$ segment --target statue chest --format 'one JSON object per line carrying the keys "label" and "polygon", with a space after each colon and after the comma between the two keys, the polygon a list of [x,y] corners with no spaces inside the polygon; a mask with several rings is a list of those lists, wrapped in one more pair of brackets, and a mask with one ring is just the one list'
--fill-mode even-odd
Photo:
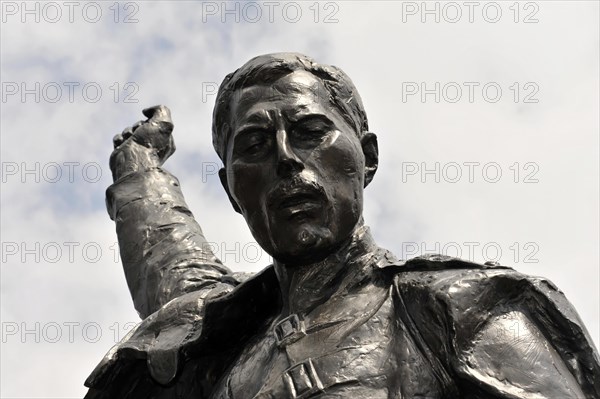
{"label": "statue chest", "polygon": [[369,296],[359,295],[331,303],[303,319],[295,315],[273,320],[264,331],[251,340],[219,382],[210,398],[217,399],[258,399],[333,398],[347,397],[365,399],[417,397],[421,396],[430,398],[441,397],[441,390],[431,367],[398,317],[391,297],[380,291],[377,296],[371,291]]}

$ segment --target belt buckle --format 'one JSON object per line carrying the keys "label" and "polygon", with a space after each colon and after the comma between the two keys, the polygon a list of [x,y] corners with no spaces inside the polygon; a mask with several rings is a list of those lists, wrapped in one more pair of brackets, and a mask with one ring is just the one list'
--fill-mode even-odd
{"label": "belt buckle", "polygon": [[297,341],[306,335],[303,321],[299,319],[299,317],[295,314],[293,314],[283,319],[275,326],[274,331],[275,337],[277,341],[277,345],[280,347],[284,347],[292,343]]}
{"label": "belt buckle", "polygon": [[323,391],[323,385],[317,374],[311,358],[290,368],[284,373],[283,378],[290,393],[290,399],[303,399],[308,398],[314,394]]}

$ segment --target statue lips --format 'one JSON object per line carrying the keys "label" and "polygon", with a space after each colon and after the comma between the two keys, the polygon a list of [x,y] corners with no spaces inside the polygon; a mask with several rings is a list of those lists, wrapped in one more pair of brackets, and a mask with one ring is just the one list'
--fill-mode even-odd
{"label": "statue lips", "polygon": [[310,182],[294,180],[289,183],[277,186],[268,196],[268,200],[269,208],[275,213],[286,219],[292,219],[309,217],[322,210],[325,203],[326,196],[324,190],[316,184]]}

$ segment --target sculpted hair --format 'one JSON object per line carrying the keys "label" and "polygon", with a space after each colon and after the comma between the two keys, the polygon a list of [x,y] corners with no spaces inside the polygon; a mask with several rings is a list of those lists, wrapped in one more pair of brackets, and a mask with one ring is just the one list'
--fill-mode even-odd
{"label": "sculpted hair", "polygon": [[272,83],[284,76],[296,71],[302,70],[310,73],[321,80],[329,95],[329,100],[332,105],[355,131],[359,137],[368,130],[368,120],[360,97],[354,85],[348,76],[340,69],[334,66],[319,64],[309,57],[296,53],[277,53],[263,55],[253,58],[234,72],[227,75],[221,84],[218,91],[213,116],[212,135],[214,148],[225,165],[228,141],[230,137],[230,115],[235,93],[238,89],[255,85],[264,85]]}

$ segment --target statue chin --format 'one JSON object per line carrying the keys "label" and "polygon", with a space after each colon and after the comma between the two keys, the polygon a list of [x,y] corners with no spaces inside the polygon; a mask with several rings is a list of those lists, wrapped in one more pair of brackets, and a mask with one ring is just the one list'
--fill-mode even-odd
{"label": "statue chin", "polygon": [[311,247],[318,246],[319,242],[325,234],[327,229],[320,227],[316,227],[312,225],[308,224],[300,227],[296,235],[296,242],[300,243],[301,247],[306,247],[307,249]]}
{"label": "statue chin", "polygon": [[328,227],[317,225],[310,223],[306,223],[288,230],[288,234],[281,235],[274,244],[273,258],[280,262],[287,264],[296,265],[318,262],[331,252],[331,248],[335,245],[335,240],[332,232]]}

